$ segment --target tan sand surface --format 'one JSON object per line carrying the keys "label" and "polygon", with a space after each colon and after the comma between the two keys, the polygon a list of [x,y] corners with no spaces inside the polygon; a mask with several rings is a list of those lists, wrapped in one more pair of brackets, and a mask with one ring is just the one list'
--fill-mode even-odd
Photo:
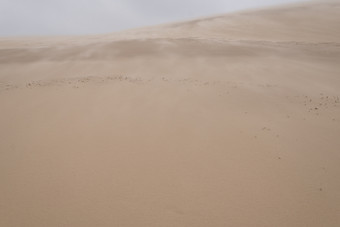
{"label": "tan sand surface", "polygon": [[104,35],[72,37],[0,38],[0,227],[19,226],[45,227],[64,226],[76,227],[111,226],[256,226],[263,227],[340,226],[340,1],[316,1],[266,9],[261,9]]}

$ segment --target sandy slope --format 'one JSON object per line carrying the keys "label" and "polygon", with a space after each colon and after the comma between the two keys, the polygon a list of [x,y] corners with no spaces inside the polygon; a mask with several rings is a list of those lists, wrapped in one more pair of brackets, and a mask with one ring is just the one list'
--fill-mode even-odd
{"label": "sandy slope", "polygon": [[321,1],[265,10],[251,11],[100,36],[78,37],[0,39],[0,226],[249,226],[340,226],[340,3],[336,1]]}

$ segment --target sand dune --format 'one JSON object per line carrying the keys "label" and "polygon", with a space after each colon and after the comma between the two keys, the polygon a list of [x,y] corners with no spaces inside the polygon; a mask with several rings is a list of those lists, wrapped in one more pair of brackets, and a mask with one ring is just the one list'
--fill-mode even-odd
{"label": "sand dune", "polygon": [[266,9],[261,9],[104,35],[73,37],[17,38],[0,38],[0,226],[255,226],[340,226],[340,59],[340,1],[316,1]]}

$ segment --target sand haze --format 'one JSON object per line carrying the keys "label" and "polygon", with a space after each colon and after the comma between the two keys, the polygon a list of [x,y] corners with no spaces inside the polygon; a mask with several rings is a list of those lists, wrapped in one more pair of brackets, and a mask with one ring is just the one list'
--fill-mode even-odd
{"label": "sand haze", "polygon": [[340,3],[336,1],[318,1],[306,3],[237,13],[104,35],[72,37],[20,38],[0,38],[0,226],[158,226],[335,226],[340,226],[340,13]]}

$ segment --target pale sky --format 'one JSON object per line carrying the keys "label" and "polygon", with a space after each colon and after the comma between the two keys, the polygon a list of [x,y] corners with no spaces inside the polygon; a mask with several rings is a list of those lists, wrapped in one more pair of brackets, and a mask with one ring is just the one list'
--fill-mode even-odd
{"label": "pale sky", "polygon": [[241,10],[288,3],[300,1],[298,0],[0,0],[0,36],[19,36],[42,35],[65,35],[88,34],[108,33],[121,30],[170,22],[191,19],[198,17],[231,12]]}

